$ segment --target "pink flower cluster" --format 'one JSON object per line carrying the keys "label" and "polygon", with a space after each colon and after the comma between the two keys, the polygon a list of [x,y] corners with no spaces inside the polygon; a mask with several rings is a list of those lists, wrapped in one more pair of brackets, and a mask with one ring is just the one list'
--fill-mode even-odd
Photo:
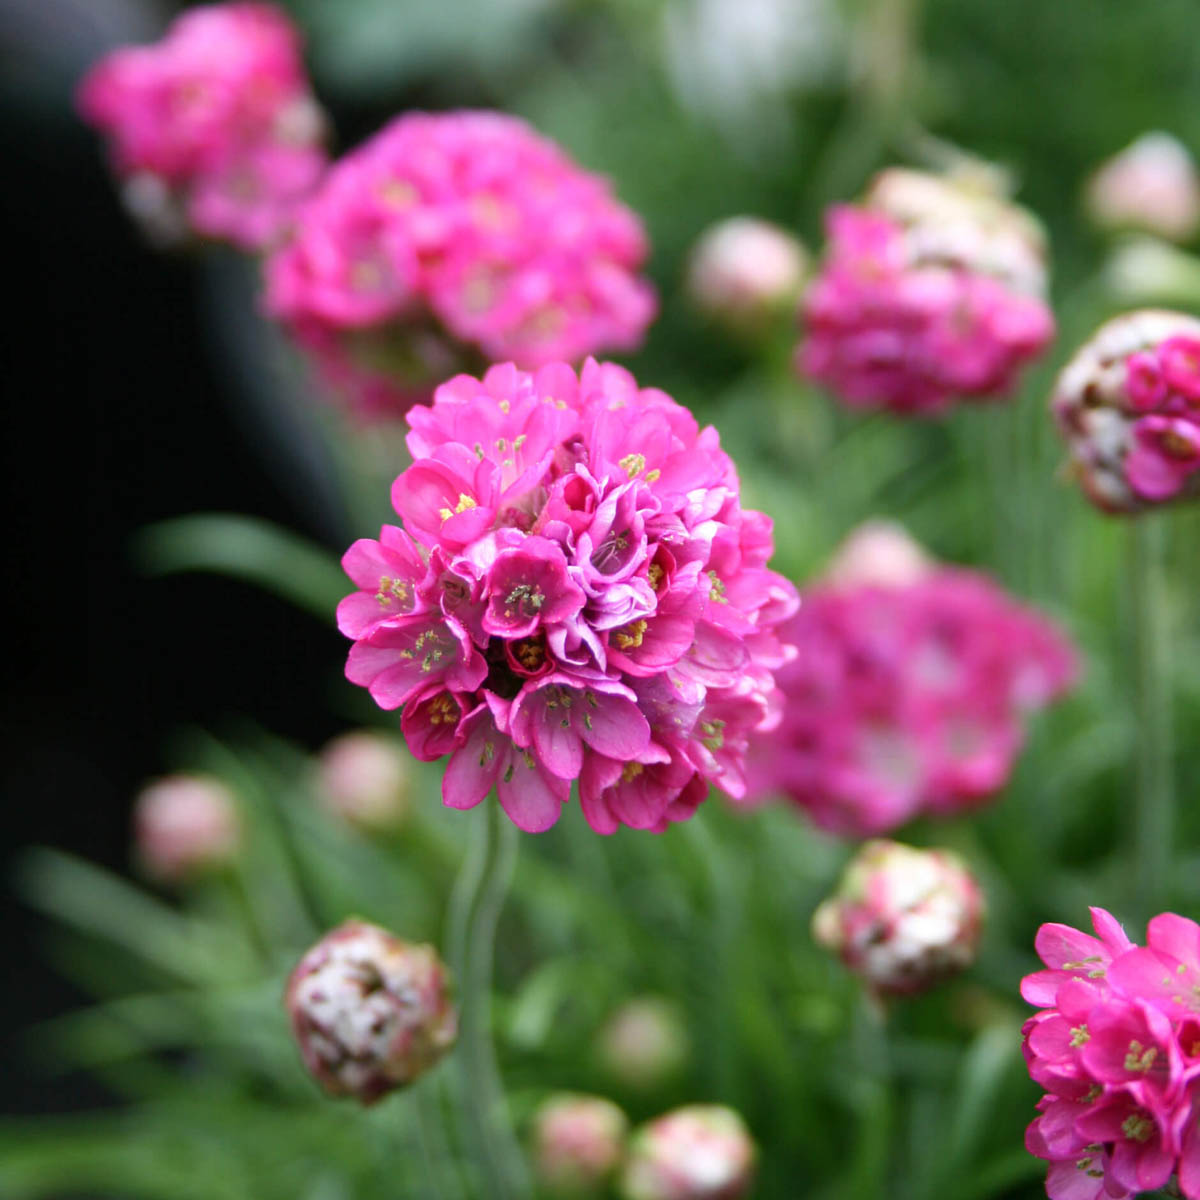
{"label": "pink flower cluster", "polygon": [[1023,741],[1023,714],[1048,703],[1067,688],[1075,675],[1074,653],[1064,638],[1044,617],[1012,600],[984,576],[963,569],[933,569],[904,584],[857,583],[845,586],[825,582],[810,589],[783,635],[798,647],[798,656],[776,676],[787,702],[779,729],[754,743],[751,794],[757,798],[782,791],[823,828],[852,837],[888,832],[922,812],[944,814],[977,804],[1004,786]]}
{"label": "pink flower cluster", "polygon": [[584,171],[518,119],[492,112],[403,115],[338,163],[302,214],[295,236],[268,263],[267,306],[315,356],[329,380],[366,414],[399,413],[449,371],[444,363],[511,360],[528,369],[560,360],[576,363],[592,352],[633,348],[656,310],[653,290],[637,273],[647,254],[647,243],[636,215],[615,200],[605,180]]}
{"label": "pink flower cluster", "polygon": [[108,136],[112,166],[126,183],[128,203],[162,228],[170,224],[250,249],[260,249],[275,240],[286,226],[298,201],[314,187],[327,164],[322,145],[324,120],[311,95],[300,52],[299,37],[285,14],[267,4],[248,3],[194,8],[178,17],[158,44],[117,49],[89,71],[78,93],[82,116]]}
{"label": "pink flower cluster", "polygon": [[578,375],[565,364],[550,364],[530,374],[504,364],[478,379],[462,375],[438,388],[432,405],[410,409],[408,443],[414,462],[394,482],[391,501],[403,524],[352,545],[342,563],[358,588],[339,608],[339,628],[354,640],[346,672],[386,709],[402,709],[402,729],[413,753],[426,762],[450,755],[442,790],[448,806],[472,808],[496,788],[505,813],[524,830],[541,831],[555,823],[576,779],[586,820],[601,833],[622,825],[655,830],[691,815],[712,781],[734,796],[743,793],[747,737],[777,720],[773,671],[789,658],[777,628],[797,607],[794,588],[765,565],[773,547],[770,519],[740,508],[737,474],[712,427],[700,430],[688,412],[660,391],[640,388],[623,368],[589,360]]}
{"label": "pink flower cluster", "polygon": [[1011,390],[1018,369],[1042,351],[1055,331],[1052,315],[1040,294],[1044,284],[1039,245],[1030,227],[996,204],[984,207],[959,194],[949,185],[915,172],[884,172],[861,206],[840,205],[830,210],[826,222],[828,242],[822,270],[803,300],[803,318],[807,333],[796,360],[801,370],[855,408],[886,408],[901,413],[940,413],[958,398],[1000,396]]}
{"label": "pink flower cluster", "polygon": [[1035,943],[1046,968],[1022,980],[1022,996],[1040,1009],[1024,1026],[1024,1051],[1031,1077],[1047,1091],[1025,1138],[1029,1151],[1051,1163],[1046,1190],[1053,1200],[1115,1200],[1162,1188],[1175,1175],[1176,1186],[1188,1200],[1200,1200],[1200,925],[1172,913],[1159,914],[1149,922],[1146,947],[1134,946],[1109,912],[1091,908],[1095,937],[1061,924],[1042,925]]}
{"label": "pink flower cluster", "polygon": [[1059,378],[1051,405],[1058,425],[1070,447],[1073,469],[1091,500],[1107,511],[1130,512],[1200,493],[1200,323],[1193,317],[1164,311],[1139,310],[1108,321],[1074,356]]}

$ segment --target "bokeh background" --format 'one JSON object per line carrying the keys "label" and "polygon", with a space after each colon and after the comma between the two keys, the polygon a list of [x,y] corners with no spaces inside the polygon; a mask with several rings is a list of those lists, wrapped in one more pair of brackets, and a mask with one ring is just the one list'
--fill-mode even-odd
{"label": "bokeh background", "polygon": [[[1038,1093],[1021,1075],[1014,1036],[1023,1011],[1015,991],[1039,920],[1083,921],[1086,903],[1105,903],[1134,926],[1140,921],[1128,852],[1134,739],[1124,525],[1096,516],[1055,474],[1059,452],[1044,407],[1054,368],[1104,315],[1155,296],[1120,293],[1106,269],[1113,248],[1082,219],[1080,187],[1095,164],[1150,128],[1200,147],[1200,51],[1193,0],[1077,0],[1069,6],[1019,0],[292,0],[287,6],[306,33],[315,86],[346,149],[402,109],[490,106],[522,114],[588,168],[606,173],[648,226],[663,313],[631,368],[717,426],[741,468],[747,503],[776,517],[779,569],[802,581],[856,522],[875,514],[900,519],[939,556],[983,568],[1060,619],[1086,653],[1087,682],[1074,699],[1040,722],[1008,792],[979,819],[908,832],[963,849],[982,875],[994,911],[984,957],[969,980],[898,1015],[887,1070],[854,1013],[854,988],[808,946],[807,920],[845,851],[781,810],[746,824],[711,802],[693,830],[591,843],[577,830],[556,831],[523,857],[499,962],[518,1111],[544,1086],[604,1087],[592,1065],[573,1079],[571,1048],[627,990],[677,994],[704,1052],[664,1096],[622,1098],[639,1117],[674,1099],[721,1097],[742,1107],[766,1151],[761,1196],[1039,1196],[1039,1164],[1024,1159],[1019,1136]],[[327,1185],[230,1148],[208,1192],[153,1170],[86,1185],[33,1165],[40,1144],[22,1123],[0,1149],[28,1148],[9,1182],[17,1195],[120,1195],[387,1196],[379,1120],[359,1145],[350,1113],[327,1119],[296,1078],[272,1092],[275,1044],[243,1073],[193,1065],[186,1037],[164,1037],[139,1077],[136,1055],[89,1050],[101,1071],[66,1070],[52,1047],[80,1030],[35,1025],[81,1005],[97,967],[30,898],[46,865],[21,848],[49,844],[126,873],[129,801],[142,779],[215,752],[197,729],[227,744],[286,745],[271,771],[370,715],[340,678],[344,646],[333,627],[259,587],[206,574],[156,574],[137,533],[153,521],[200,511],[252,512],[337,551],[379,522],[387,491],[338,488],[340,451],[349,435],[313,401],[277,336],[254,316],[254,269],[223,255],[169,258],[144,247],[119,207],[95,139],[73,116],[70,92],[85,66],[116,43],[157,37],[174,8],[126,0],[0,0],[0,118],[9,273],[3,441],[11,625],[0,764],[6,815],[2,1103],[13,1118],[147,1102],[170,1087],[154,1072],[195,1071],[235,1115],[252,1101],[338,1143]],[[823,207],[855,194],[878,166],[928,154],[930,133],[1004,166],[1050,230],[1059,342],[1013,403],[910,424],[848,415],[791,376],[789,329],[758,350],[714,334],[681,295],[687,248],[714,219],[745,212],[775,220],[818,247]],[[1169,522],[1178,818],[1166,899],[1191,916],[1200,904],[1200,776],[1192,750],[1200,740],[1200,518],[1181,510]],[[427,833],[442,850],[405,865],[404,897],[446,882],[462,830],[433,813]],[[324,917],[344,902],[389,922],[382,873],[362,896],[346,893],[362,865],[353,849],[332,868]],[[414,934],[435,936],[437,907],[413,901]],[[422,800],[435,805],[436,777],[425,775]]]}

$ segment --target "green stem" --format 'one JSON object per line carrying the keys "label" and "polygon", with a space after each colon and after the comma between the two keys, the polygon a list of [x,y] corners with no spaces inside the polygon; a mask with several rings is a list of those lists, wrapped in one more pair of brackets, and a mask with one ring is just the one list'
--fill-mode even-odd
{"label": "green stem", "polygon": [[1146,915],[1163,907],[1170,864],[1173,829],[1173,801],[1170,660],[1170,622],[1165,563],[1167,525],[1164,514],[1146,514],[1133,522],[1129,555],[1134,634],[1135,708],[1137,731],[1135,824],[1136,897],[1139,910]]}

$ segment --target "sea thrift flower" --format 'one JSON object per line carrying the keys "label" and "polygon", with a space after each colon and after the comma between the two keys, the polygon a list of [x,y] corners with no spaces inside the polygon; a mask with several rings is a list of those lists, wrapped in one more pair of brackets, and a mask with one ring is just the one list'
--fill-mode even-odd
{"label": "sea thrift flower", "polygon": [[600,1195],[622,1159],[629,1124],[624,1114],[614,1103],[599,1097],[558,1093],[540,1105],[533,1119],[533,1162],[539,1182],[551,1195],[565,1197],[586,1197]]}
{"label": "sea thrift flower", "polygon": [[433,947],[406,943],[378,926],[351,919],[327,934],[306,953],[289,977],[284,998],[292,1029],[307,1069],[330,1095],[353,1097],[368,1105],[388,1092],[411,1083],[449,1051],[457,1037],[457,1015],[450,999],[445,969]]}
{"label": "sea thrift flower", "polygon": [[78,99],[81,115],[107,137],[113,170],[123,182],[128,207],[157,241],[174,240],[186,230],[253,250],[268,246],[287,227],[297,202],[313,188],[324,169],[323,118],[312,97],[303,66],[298,35],[283,12],[267,4],[245,3],[196,7],[177,17],[160,43],[121,48],[101,60],[83,80]]}
{"label": "sea thrift flower", "polygon": [[1024,1052],[1031,1077],[1046,1090],[1025,1141],[1031,1153],[1050,1162],[1046,1189],[1052,1200],[1096,1200],[1128,1197],[1165,1187],[1173,1176],[1177,1195],[1200,1199],[1200,924],[1168,912],[1150,920],[1145,948],[1133,944],[1109,912],[1092,907],[1093,936],[1067,926],[1048,923],[1039,929],[1035,946],[1046,968],[1022,980],[1022,996],[1040,1009],[1024,1027]]}
{"label": "sea thrift flower", "polygon": [[687,411],[616,366],[588,361],[579,376],[563,363],[526,374],[509,365],[491,368],[482,381],[461,375],[438,389],[433,405],[410,410],[408,443],[414,462],[393,484],[392,503],[403,524],[353,544],[342,563],[359,590],[339,606],[339,628],[354,640],[346,672],[386,709],[398,709],[408,746],[423,761],[448,757],[442,795],[450,807],[471,808],[494,791],[513,822],[531,833],[554,825],[576,779],[584,815],[597,832],[613,833],[621,824],[655,831],[690,816],[713,782],[734,797],[743,794],[746,740],[778,719],[773,673],[791,654],[775,632],[797,605],[793,588],[765,566],[772,547],[770,519],[739,507],[737,475],[712,428],[700,430]]}
{"label": "sea thrift flower", "polygon": [[241,831],[234,799],[228,789],[217,780],[199,776],[173,775],[156,781],[142,790],[136,801],[134,815],[135,842],[138,859],[150,875],[166,882],[176,882],[222,867],[234,859],[240,847]]}
{"label": "sea thrift flower", "polygon": [[975,960],[985,906],[979,887],[962,862],[948,850],[919,850],[892,841],[874,840],[866,843],[847,867],[834,896],[822,903],[813,918],[815,940],[833,952],[879,996],[916,994],[967,967]]}
{"label": "sea thrift flower", "polygon": [[1086,198],[1088,210],[1097,225],[1105,229],[1136,229],[1173,241],[1186,241],[1194,235],[1200,223],[1200,178],[1190,153],[1177,139],[1161,131],[1143,135],[1100,167],[1087,183]]}
{"label": "sea thrift flower", "polygon": [[1025,717],[1065,693],[1077,675],[1073,647],[1043,616],[1013,600],[981,573],[933,564],[901,531],[872,524],[855,533],[832,561],[827,575],[806,591],[798,613],[784,629],[799,655],[776,674],[786,700],[778,728],[752,742],[750,785],[743,802],[753,804],[782,793],[822,828],[855,837],[889,832],[920,813],[947,814],[978,805],[997,793],[1007,781],[1023,742]]}
{"label": "sea thrift flower", "polygon": [[690,1046],[684,1018],[677,1005],[668,998],[648,995],[631,999],[614,1012],[601,1030],[598,1046],[600,1060],[607,1072],[624,1086],[643,1091],[659,1087],[680,1073],[689,1058]]}
{"label": "sea thrift flower", "polygon": [[624,1200],[738,1200],[749,1195],[758,1151],[739,1114],[724,1106],[696,1104],[677,1109],[642,1126],[634,1133],[620,1187]]}
{"label": "sea thrift flower", "polygon": [[411,781],[410,761],[404,751],[389,740],[368,732],[354,732],[334,739],[325,746],[319,757],[319,797],[327,811],[336,818],[367,832],[388,832],[404,824],[409,809]]}
{"label": "sea thrift flower", "polygon": [[855,408],[887,408],[900,413],[938,413],[958,399],[997,397],[1010,391],[1020,368],[1041,353],[1054,333],[1053,317],[1045,302],[1045,249],[1040,227],[1027,213],[984,191],[911,170],[891,169],[878,175],[860,204],[835,206],[827,216],[828,247],[820,274],[807,292],[802,309],[807,334],[796,359],[801,370]]}
{"label": "sea thrift flower", "polygon": [[363,416],[398,415],[416,398],[426,398],[433,381],[488,360],[513,360],[527,369],[558,360],[577,362],[594,351],[630,349],[638,344],[656,306],[651,286],[637,274],[648,248],[636,215],[615,200],[607,183],[573,164],[562,151],[517,119],[494,112],[468,112],[401,116],[335,166],[301,216],[294,236],[267,264],[267,307],[315,357],[329,380]]}
{"label": "sea thrift flower", "polygon": [[733,217],[717,223],[706,231],[692,251],[687,278],[687,290],[694,304],[704,313],[735,331],[751,335],[767,330],[776,316],[794,307],[807,269],[807,254],[801,242],[782,228],[752,217]]}
{"label": "sea thrift flower", "polygon": [[1200,320],[1165,310],[1146,309],[1125,314],[1106,322],[1072,358],[1057,379],[1051,403],[1056,423],[1068,445],[1070,472],[1096,506],[1111,513],[1135,513],[1164,503],[1200,496]]}

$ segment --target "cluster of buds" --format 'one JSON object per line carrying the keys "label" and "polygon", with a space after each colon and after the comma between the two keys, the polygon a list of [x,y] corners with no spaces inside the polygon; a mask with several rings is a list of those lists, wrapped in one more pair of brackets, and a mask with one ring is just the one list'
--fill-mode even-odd
{"label": "cluster of buds", "polygon": [[346,673],[385,709],[400,709],[408,747],[423,762],[450,756],[443,780],[443,798],[451,808],[473,808],[496,788],[501,806],[518,827],[534,833],[555,824],[576,780],[585,817],[597,832],[612,833],[621,825],[656,831],[691,815],[713,782],[732,796],[743,795],[746,742],[779,719],[773,673],[794,653],[776,634],[797,606],[794,588],[765,566],[773,547],[769,518],[740,507],[738,477],[713,428],[699,429],[690,413],[660,391],[640,388],[624,369],[588,360],[579,376],[564,363],[526,374],[509,365],[491,368],[482,381],[462,375],[439,388],[432,406],[410,409],[408,443],[414,462],[392,485],[392,503],[403,524],[353,544],[342,563],[359,590],[339,605],[339,627],[353,640]]}
{"label": "cluster of buds", "polygon": [[792,312],[807,272],[808,256],[800,240],[771,223],[753,217],[733,217],[720,222],[706,231],[691,253],[686,286],[692,302],[702,313],[736,333],[752,336],[769,329],[781,314]]}
{"label": "cluster of buds", "polygon": [[547,1192],[555,1197],[574,1198],[593,1197],[602,1193],[623,1159],[629,1125],[624,1113],[610,1101],[599,1097],[565,1093],[552,1096],[539,1107],[533,1119],[533,1162],[538,1179]]}
{"label": "cluster of buds", "polygon": [[1163,132],[1152,132],[1143,135],[1100,167],[1087,183],[1086,196],[1088,212],[1099,227],[1111,230],[1137,230],[1173,241],[1185,242],[1192,237],[1200,226],[1200,177],[1190,154],[1178,140]]}
{"label": "cluster of buds", "polygon": [[199,776],[175,775],[158,780],[144,788],[137,797],[134,813],[135,850],[139,861],[149,875],[164,882],[179,882],[222,868],[236,858],[241,842],[241,828],[234,799],[228,788],[215,779]]}
{"label": "cluster of buds", "polygon": [[1046,1189],[1052,1200],[1119,1200],[1165,1187],[1173,1176],[1178,1195],[1200,1200],[1200,924],[1168,912],[1149,921],[1146,947],[1135,946],[1109,912],[1092,908],[1094,936],[1060,924],[1042,925],[1035,946],[1046,968],[1022,980],[1022,996],[1040,1009],[1025,1025],[1024,1050],[1031,1077],[1047,1091],[1026,1137],[1028,1150],[1051,1163]]}
{"label": "cluster of buds", "polygon": [[878,996],[901,996],[920,992],[969,966],[976,956],[984,911],[983,897],[972,875],[955,855],[945,850],[920,850],[891,841],[875,840],[866,843],[848,866],[834,895],[819,906],[812,922],[816,941],[837,955]]}
{"label": "cluster of buds", "polygon": [[755,738],[751,758],[749,804],[783,793],[821,827],[850,837],[886,833],[921,813],[947,814],[980,804],[1004,787],[1022,746],[1026,715],[1059,697],[1076,675],[1075,654],[1066,639],[1044,616],[1010,598],[987,577],[969,570],[936,566],[899,527],[871,524],[853,535],[832,563],[825,578],[804,592],[800,609],[783,631],[799,652],[775,677],[786,699],[780,724],[770,735]]}
{"label": "cluster of buds", "polygon": [[432,1066],[453,1046],[457,1035],[457,1015],[450,998],[445,969],[433,947],[406,943],[378,926],[350,919],[326,935],[304,955],[289,977],[284,1000],[295,1038],[307,1069],[330,1095],[353,1097],[367,1105],[389,1092],[412,1082]]}
{"label": "cluster of buds", "polygon": [[808,290],[802,309],[807,334],[797,356],[801,370],[855,408],[887,408],[900,413],[937,413],[958,399],[1000,396],[1010,391],[1019,369],[1042,351],[1054,333],[1053,317],[1045,302],[1045,246],[1040,228],[1031,216],[984,188],[907,169],[890,169],[878,175],[859,204],[835,206],[827,216],[828,247],[820,274]]}
{"label": "cluster of buds", "polygon": [[758,1150],[739,1114],[726,1107],[714,1105],[689,1105],[658,1117],[636,1130],[631,1139],[628,1155],[619,1186],[624,1200],[738,1200],[750,1194]]}
{"label": "cluster of buds", "polygon": [[386,833],[398,829],[406,820],[410,803],[411,773],[410,760],[403,750],[387,738],[368,732],[353,732],[334,739],[322,749],[318,762],[319,783],[318,792],[322,805],[331,816],[366,833]]}
{"label": "cluster of buds", "polygon": [[298,35],[283,12],[262,3],[242,3],[194,8],[178,17],[160,42],[150,46],[122,47],[106,57],[89,72],[79,90],[79,106],[83,117],[107,137],[113,169],[122,182],[127,205],[156,242],[178,241],[189,232],[256,251],[270,245],[287,228],[298,202],[313,189],[325,169],[324,119],[312,96],[303,65]]}
{"label": "cluster of buds", "polygon": [[1128,313],[1108,321],[1075,354],[1058,377],[1052,399],[1053,416],[1069,448],[1069,469],[1093,504],[1110,513],[1135,513],[1166,502],[1200,496],[1200,319],[1169,311],[1148,309]]}
{"label": "cluster of buds", "polygon": [[615,199],[606,181],[575,166],[560,149],[517,119],[489,111],[403,115],[337,163],[299,217],[293,237],[267,263],[267,307],[310,353],[341,396],[362,416],[395,416],[456,370],[509,359],[528,369],[558,360],[576,363],[592,352],[633,348],[656,310],[652,288],[638,273],[648,250],[637,216]]}
{"label": "cluster of buds", "polygon": [[625,1087],[640,1091],[657,1089],[678,1075],[688,1061],[691,1049],[685,1021],[678,1005],[666,997],[647,995],[633,998],[622,1005],[608,1018],[599,1035],[598,1050],[600,1062],[609,1075]]}

